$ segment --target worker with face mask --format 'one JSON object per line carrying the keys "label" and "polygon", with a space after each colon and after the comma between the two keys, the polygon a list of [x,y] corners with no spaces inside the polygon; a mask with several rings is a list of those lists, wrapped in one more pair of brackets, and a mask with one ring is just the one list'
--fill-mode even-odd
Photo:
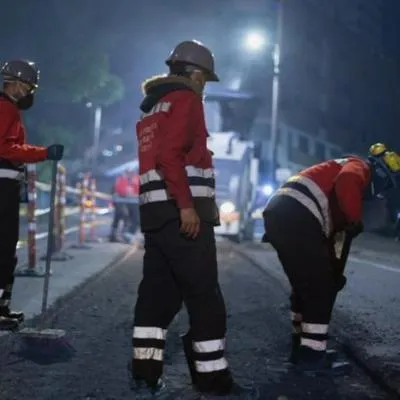
{"label": "worker with face mask", "polygon": [[163,356],[167,329],[184,302],[190,316],[190,332],[182,338],[193,385],[203,393],[227,394],[239,389],[233,382],[225,355],[226,314],[224,300],[218,283],[216,246],[213,226],[220,224],[215,199],[215,181],[212,157],[207,148],[207,131],[202,101],[204,87],[208,81],[220,81],[214,70],[214,57],[208,48],[198,41],[184,41],[175,47],[166,61],[170,71],[168,75],[151,78],[143,83],[144,99],[141,105],[142,116],[137,125],[140,184],[140,213],[141,229],[145,237],[144,272],[135,309],[133,336],[133,347],[132,380],[134,384],[156,391],[162,387],[160,379],[163,371]]}
{"label": "worker with face mask", "polygon": [[39,71],[35,63],[23,60],[14,60],[4,64],[0,72],[3,78],[3,90],[0,94],[0,330],[15,329],[24,318],[24,313],[10,310],[10,305],[14,279],[14,273],[17,262],[16,249],[19,236],[19,216],[20,194],[21,187],[24,176],[25,163],[35,163],[47,160],[61,160],[63,153],[63,146],[58,144],[45,148],[26,144],[26,132],[22,121],[21,112],[32,107],[39,80]]}

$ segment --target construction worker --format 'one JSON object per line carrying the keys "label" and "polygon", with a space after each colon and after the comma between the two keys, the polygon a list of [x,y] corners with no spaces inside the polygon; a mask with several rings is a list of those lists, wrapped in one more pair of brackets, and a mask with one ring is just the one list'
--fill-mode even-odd
{"label": "construction worker", "polygon": [[24,318],[24,313],[10,310],[10,305],[14,279],[14,272],[17,264],[16,249],[19,236],[19,216],[20,192],[24,174],[24,163],[35,163],[47,160],[61,160],[63,153],[63,146],[58,144],[47,147],[39,147],[26,144],[26,132],[21,117],[21,110],[27,110],[33,105],[35,93],[38,87],[39,79],[39,71],[35,63],[23,60],[16,60],[5,63],[0,72],[3,78],[3,90],[0,94],[0,326],[1,330],[15,329]]}
{"label": "construction worker", "polygon": [[123,174],[117,177],[112,191],[113,197],[114,211],[114,215],[111,228],[110,238],[110,242],[116,242],[120,241],[119,236],[119,225],[122,220],[124,227],[124,231],[128,229],[129,225],[129,213],[127,199],[131,192],[131,186],[129,174],[129,170],[125,170]]}
{"label": "construction worker", "polygon": [[388,150],[383,144],[371,145],[369,156],[365,159],[355,156],[332,160],[307,168],[291,178],[272,196],[263,213],[265,228],[264,241],[271,243],[277,253],[292,287],[291,302],[291,315],[293,328],[291,360],[300,371],[310,371],[318,373],[345,372],[349,369],[349,363],[336,363],[335,352],[327,352],[328,329],[334,304],[337,294],[346,284],[346,278],[343,274],[347,256],[350,249],[351,240],[363,231],[362,215],[364,203],[379,196],[384,196],[387,191],[396,186],[400,168],[400,156]]}
{"label": "construction worker", "polygon": [[175,47],[166,61],[169,68],[169,75],[152,78],[144,82],[143,88],[145,97],[140,107],[143,114],[137,124],[137,132],[139,152],[140,194],[140,210],[141,228],[145,238],[143,278],[140,284],[134,319],[133,344],[132,382],[137,389],[142,388],[156,391],[162,387],[160,378],[163,371],[163,354],[168,326],[185,302],[190,318],[190,330],[183,338],[184,347],[193,383],[200,392],[220,394],[227,394],[236,389],[224,354],[226,325],[226,311],[223,297],[218,283],[216,249],[214,226],[220,224],[215,199],[215,184],[212,158],[207,148],[207,132],[202,101],[204,87],[208,81],[220,81],[214,70],[214,57],[208,48],[198,41],[185,41]]}
{"label": "construction worker", "polygon": [[140,178],[138,174],[133,170],[129,170],[128,174],[130,186],[130,191],[128,207],[129,219],[129,226],[128,231],[131,236],[136,235],[139,225],[139,198],[140,182]]}

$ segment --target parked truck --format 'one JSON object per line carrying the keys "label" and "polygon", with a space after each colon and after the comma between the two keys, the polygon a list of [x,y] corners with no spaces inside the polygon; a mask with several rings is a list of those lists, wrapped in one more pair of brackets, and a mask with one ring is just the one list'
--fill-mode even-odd
{"label": "parked truck", "polygon": [[215,168],[216,180],[216,199],[219,209],[221,225],[215,228],[216,234],[228,237],[238,242],[244,239],[252,239],[253,235],[253,220],[251,216],[252,209],[256,193],[258,178],[258,161],[254,156],[254,147],[253,142],[249,141],[240,140],[235,132],[219,132],[210,134],[208,146],[210,150],[214,153],[213,158]]}

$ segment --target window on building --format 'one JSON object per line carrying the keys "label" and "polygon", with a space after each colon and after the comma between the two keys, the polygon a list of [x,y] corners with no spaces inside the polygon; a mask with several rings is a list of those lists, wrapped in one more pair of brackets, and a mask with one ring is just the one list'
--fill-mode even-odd
{"label": "window on building", "polygon": [[320,161],[324,161],[326,158],[325,145],[321,142],[317,142],[316,145],[315,150],[315,154],[316,158]]}
{"label": "window on building", "polygon": [[305,136],[301,135],[300,137],[299,135],[299,146],[298,146],[300,151],[304,153],[308,154],[310,150],[309,149],[309,138]]}

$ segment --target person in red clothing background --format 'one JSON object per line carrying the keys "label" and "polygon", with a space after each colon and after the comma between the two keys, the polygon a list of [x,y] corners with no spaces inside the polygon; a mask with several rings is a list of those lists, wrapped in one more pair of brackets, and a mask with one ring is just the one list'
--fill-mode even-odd
{"label": "person in red clothing background", "polygon": [[336,254],[335,247],[338,243],[338,239],[344,232],[351,240],[364,230],[362,220],[364,202],[375,197],[384,195],[390,189],[397,186],[397,176],[400,170],[400,157],[396,153],[388,151],[383,144],[371,145],[369,156],[365,159],[357,156],[350,156],[340,159],[330,160],[305,169],[289,179],[281,188],[276,191],[268,203],[263,213],[265,228],[264,242],[269,242],[276,250],[283,267],[292,287],[291,302],[291,316],[293,328],[291,361],[301,371],[328,372],[345,372],[348,368],[348,363],[335,363],[335,353],[327,351],[328,329],[337,292],[343,288],[346,282],[342,268],[339,268],[340,254]]}
{"label": "person in red clothing background", "polygon": [[114,200],[114,215],[111,228],[110,238],[109,238],[111,242],[116,242],[120,241],[118,231],[120,222],[123,221],[124,227],[124,231],[128,230],[129,224],[129,213],[128,204],[126,200],[130,195],[132,190],[129,175],[127,170],[124,173],[116,178],[112,193]]}
{"label": "person in red clothing background", "polygon": [[35,163],[47,160],[61,160],[63,153],[63,145],[53,145],[47,148],[30,145],[26,144],[26,132],[21,117],[21,110],[27,110],[33,105],[34,93],[38,87],[39,77],[39,70],[33,62],[22,60],[14,60],[3,65],[1,72],[4,81],[3,90],[0,94],[0,224],[0,330],[15,329],[24,318],[24,313],[10,310],[10,306],[14,277],[14,273],[17,262],[16,249],[19,236],[19,211],[21,182],[24,176],[24,163]]}
{"label": "person in red clothing background", "polygon": [[129,170],[128,174],[130,189],[129,200],[128,204],[129,220],[129,226],[128,231],[132,238],[136,234],[138,229],[140,220],[139,215],[139,200],[140,182],[140,178],[138,174],[133,170]]}
{"label": "person in red clothing background", "polygon": [[168,327],[184,302],[190,316],[190,332],[183,337],[184,348],[194,386],[198,391],[219,394],[227,394],[240,388],[234,385],[224,352],[226,328],[226,314],[224,300],[218,282],[216,249],[214,226],[220,223],[215,198],[215,180],[211,154],[207,148],[207,133],[202,98],[206,82],[219,80],[214,70],[214,58],[210,50],[198,41],[186,41],[177,45],[166,61],[170,69],[170,75],[155,77],[145,82],[143,86],[145,97],[140,108],[143,113],[137,125],[139,157],[140,191],[140,221],[145,240],[145,249],[142,280],[140,284],[135,310],[133,338],[132,382],[137,389],[156,391],[162,387],[160,379],[163,371],[163,355]]}

